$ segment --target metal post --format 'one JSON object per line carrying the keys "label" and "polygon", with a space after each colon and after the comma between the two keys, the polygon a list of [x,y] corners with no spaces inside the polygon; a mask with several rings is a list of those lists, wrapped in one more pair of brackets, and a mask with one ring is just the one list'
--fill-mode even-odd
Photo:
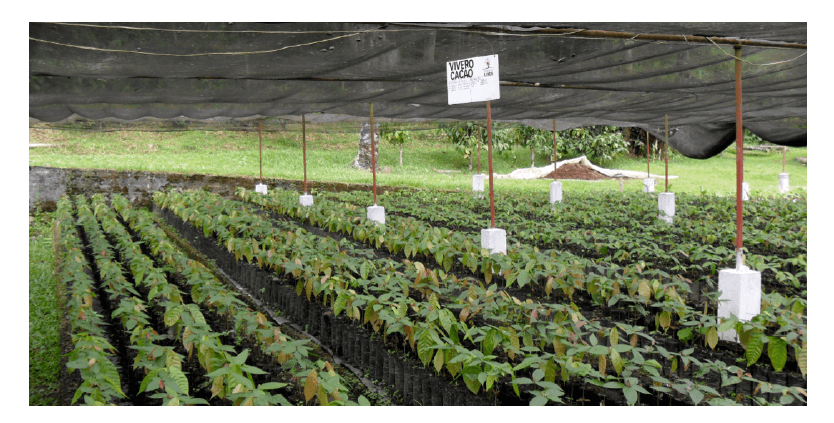
{"label": "metal post", "polygon": [[556,174],[557,152],[557,144],[556,125],[556,121],[557,120],[553,119],[553,134],[554,148],[553,159],[554,169],[553,173],[554,181],[558,180],[557,179]]}
{"label": "metal post", "polygon": [[787,147],[785,146],[783,146],[783,150],[782,148],[783,154],[782,169],[782,173],[785,173],[786,159],[786,151]]}
{"label": "metal post", "polygon": [[307,177],[306,154],[306,119],[304,114],[302,114],[302,130],[303,152],[303,156],[304,178],[304,195],[307,195],[308,192],[307,187]]}
{"label": "metal post", "polygon": [[258,133],[259,135],[259,183],[262,183],[262,119],[259,119]]}
{"label": "metal post", "polygon": [[742,193],[743,171],[743,138],[742,115],[742,95],[741,72],[741,45],[734,46],[736,60],[735,61],[735,83],[736,105],[736,134],[737,138],[736,143],[737,155],[736,153],[737,175],[736,221],[737,231],[737,268],[741,268],[743,264],[743,258],[742,254],[743,250],[742,233]]}
{"label": "metal post", "polygon": [[646,150],[647,148],[647,178],[650,178],[650,168],[649,153],[650,143],[649,139],[650,137],[648,129],[646,129],[647,137]]}
{"label": "metal post", "polygon": [[665,117],[665,144],[664,148],[665,152],[664,151],[665,161],[665,192],[668,192],[668,136],[669,132],[668,125],[668,113]]}
{"label": "metal post", "polygon": [[373,103],[370,103],[370,115],[371,137],[371,151],[372,161],[373,183],[374,205],[377,205],[377,198],[376,175],[376,171],[375,148],[375,136],[373,120]]}
{"label": "metal post", "polygon": [[494,199],[493,176],[493,163],[492,148],[491,125],[491,102],[487,101],[486,105],[487,111],[487,122],[488,144],[489,179],[490,193],[490,210],[491,224],[490,228],[495,228],[495,216]]}
{"label": "metal post", "polygon": [[480,134],[479,132],[477,140],[478,144],[478,159],[477,157],[478,163],[478,174],[481,174],[481,160],[480,162],[481,152]]}

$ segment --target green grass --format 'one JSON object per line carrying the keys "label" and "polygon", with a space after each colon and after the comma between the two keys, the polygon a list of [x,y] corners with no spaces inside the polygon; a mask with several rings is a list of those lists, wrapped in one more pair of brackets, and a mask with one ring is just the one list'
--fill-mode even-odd
{"label": "green grass", "polygon": [[[93,133],[62,131],[38,131],[40,138],[32,142],[49,142],[58,147],[30,149],[29,165],[76,168],[92,168],[244,176],[257,177],[259,173],[258,133],[192,131],[180,133],[123,132]],[[403,167],[398,164],[399,151],[392,145],[381,142],[379,166],[390,168],[390,173],[377,173],[378,185],[471,190],[471,178],[467,160],[448,143],[435,140],[429,131],[422,131],[404,148]],[[358,135],[347,133],[324,133],[320,131],[307,133],[307,154],[308,180],[371,183],[372,177],[370,173],[354,169],[350,165],[357,152]],[[735,153],[732,147],[722,155],[706,160],[689,159],[675,153],[670,159],[669,173],[680,177],[670,180],[670,191],[730,195],[735,194]],[[293,131],[263,134],[263,177],[302,180],[301,133]],[[777,195],[778,174],[782,171],[780,153],[745,152],[745,180],[750,184],[754,195]],[[787,167],[793,192],[805,192],[807,185],[807,167],[795,161],[795,157],[807,155],[807,148],[792,148],[788,154]],[[529,165],[529,150],[519,148],[494,156],[494,168],[497,173],[504,174]],[[550,180],[533,180],[527,181],[502,179],[495,182],[495,190],[540,194],[547,192]],[[565,193],[601,190],[619,190],[619,181],[562,181]],[[646,169],[645,158],[622,158],[605,167],[642,171]],[[641,191],[643,183],[639,180],[626,180],[624,190]],[[664,174],[663,161],[653,161],[651,167],[652,174]],[[483,172],[487,174],[487,152],[483,149],[481,157]],[[550,160],[544,155],[537,155],[536,165],[543,166]],[[432,169],[462,171],[454,174],[440,174]],[[655,190],[663,190],[663,183],[660,179]]]}
{"label": "green grass", "polygon": [[29,399],[29,405],[57,405],[58,382],[60,371],[60,343],[58,309],[56,290],[57,286],[53,273],[54,261],[50,228],[53,217],[51,213],[35,214],[35,220],[29,230]]}

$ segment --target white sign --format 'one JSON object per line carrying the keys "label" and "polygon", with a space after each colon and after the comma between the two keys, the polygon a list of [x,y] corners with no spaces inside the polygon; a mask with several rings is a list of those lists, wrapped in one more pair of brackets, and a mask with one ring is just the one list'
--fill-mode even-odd
{"label": "white sign", "polygon": [[500,98],[499,86],[498,55],[491,55],[448,62],[446,70],[447,74],[448,105],[482,101],[495,100]]}

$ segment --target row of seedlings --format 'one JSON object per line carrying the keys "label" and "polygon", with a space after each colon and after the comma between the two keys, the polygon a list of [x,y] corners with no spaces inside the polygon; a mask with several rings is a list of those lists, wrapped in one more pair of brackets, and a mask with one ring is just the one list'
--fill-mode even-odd
{"label": "row of seedlings", "polygon": [[[618,203],[606,197],[560,206],[559,213],[553,216],[547,207],[540,207],[532,202],[502,204],[500,219],[507,230],[509,243],[526,242],[541,248],[559,248],[593,260],[602,259],[625,266],[643,261],[648,267],[674,272],[694,281],[690,283],[696,300],[701,289],[715,288],[710,276],[715,276],[717,270],[735,262],[734,250],[726,247],[735,237],[735,228],[726,212],[713,207],[680,204],[675,215],[683,222],[674,226],[655,224],[656,203],[641,201],[644,196],[638,196],[633,203]],[[802,291],[806,282],[807,226],[803,219],[793,221],[772,213],[772,209],[790,208],[796,215],[805,216],[791,201],[774,200],[773,207],[745,208],[752,223],[760,222],[761,228],[750,225],[745,227],[748,253],[746,262],[756,270],[763,271],[765,286],[783,293],[796,295]],[[397,210],[394,215],[407,216],[471,233],[488,223],[483,204],[475,203],[465,195],[438,201],[437,192],[411,192],[407,196],[400,193],[386,194],[386,201]],[[331,193],[328,197],[356,204],[365,201],[361,192]],[[606,209],[588,209],[587,203],[596,204],[607,203]],[[444,213],[436,213],[439,207],[443,207]],[[698,219],[689,219],[696,212]]]}
{"label": "row of seedlings", "polygon": [[[628,284],[624,283],[624,278],[613,279],[602,276],[596,276],[592,275],[587,281],[583,281],[582,273],[569,272],[570,276],[575,280],[572,281],[568,280],[570,286],[563,286],[563,291],[567,291],[566,294],[569,298],[575,289],[581,289],[585,287],[585,282],[587,282],[587,289],[598,303],[601,300],[607,300],[611,306],[611,301],[615,302],[632,299],[637,301],[635,306],[644,310],[652,296],[657,297],[657,302],[653,304],[656,308],[660,304],[661,310],[658,310],[653,319],[656,326],[662,326],[664,330],[668,329],[671,320],[674,313],[682,317],[687,315],[686,311],[687,307],[681,296],[677,294],[676,289],[680,289],[680,292],[685,292],[686,287],[679,283],[671,285],[668,283],[662,284],[657,278],[653,281],[635,278],[628,278]],[[279,203],[276,207],[282,211],[291,214],[294,212],[303,213],[303,217],[314,223],[321,222],[321,226],[345,230],[349,233],[352,231],[350,222],[355,219],[357,222],[361,220],[361,216],[350,216],[350,212],[349,207],[341,213],[339,217],[335,217],[332,209],[322,212],[316,217],[314,210],[296,208],[283,197],[274,203]],[[705,342],[713,349],[717,341],[717,332],[727,330],[736,326],[740,333],[743,331],[754,337],[756,333],[763,332],[763,327],[755,327],[759,324],[755,322],[744,328],[739,327],[737,322],[717,322],[715,318],[707,315],[705,311],[703,314],[691,312],[689,314],[697,318],[697,320],[690,319],[688,323],[693,323],[699,326],[697,333],[703,336]],[[794,331],[787,334],[789,342],[792,332],[796,340],[796,335],[803,336],[801,327],[797,330],[797,325],[793,324],[798,322],[802,325],[801,310],[795,314],[796,306],[791,311],[791,315],[793,323],[785,324],[785,319],[772,319],[771,325],[774,326],[779,322],[780,326],[779,331],[790,331],[792,327]],[[384,235],[386,243],[390,246],[393,238],[396,243],[396,233],[392,234],[392,229],[397,230],[396,222],[391,222],[392,224],[386,226]],[[541,254],[534,248],[530,253],[534,253],[519,261],[528,268],[517,272],[522,274],[526,271],[529,272],[530,262]],[[764,376],[772,382],[780,382],[785,383],[785,376],[773,375],[771,371],[770,373],[760,373],[759,376]],[[280,194],[277,192],[268,197],[247,196],[247,200],[264,203],[274,198]],[[560,280],[566,271],[563,266],[559,275],[554,274],[546,278],[548,281],[544,289],[549,291],[554,280],[553,276],[559,276]],[[689,352],[690,348],[680,345],[677,339],[671,338],[672,344],[677,344],[677,351]],[[677,360],[676,359],[668,360],[670,357],[664,357],[667,361],[668,367],[671,367],[671,373],[675,373]],[[779,369],[779,351],[775,351],[777,352],[775,359],[771,357],[771,361],[775,361],[774,368]],[[778,294],[775,295],[776,299],[770,303],[777,307],[786,305],[778,300]],[[683,357],[683,368],[688,369],[688,363],[693,358]],[[753,354],[748,354],[748,358],[752,356],[752,362],[755,362],[759,357],[754,355],[757,349],[753,349]],[[355,236],[363,237],[363,229],[357,228],[357,232],[353,232]],[[619,293],[619,287],[622,283],[624,292],[628,289],[628,296]],[[779,345],[779,336],[775,336],[774,345]],[[721,357],[731,363],[734,358],[730,357]],[[431,247],[431,241],[423,241],[427,247]],[[546,268],[536,273],[544,273],[551,270]],[[797,349],[797,353],[801,355],[805,348]],[[598,294],[603,291],[607,296],[603,298]],[[800,378],[796,382],[804,385],[804,381]],[[603,289],[607,283],[609,288],[613,285],[613,289]],[[464,243],[456,242],[452,242],[453,245],[461,245]],[[556,267],[561,263],[557,260],[553,267]],[[431,231],[421,231],[422,234],[431,233]],[[795,301],[793,304],[801,307],[802,305]],[[439,244],[443,241],[440,239],[434,239]],[[490,276],[488,272],[484,272],[487,279]],[[720,371],[721,364],[718,364],[716,369]],[[714,388],[723,388],[716,383]],[[371,239],[378,239],[376,235],[372,235]],[[785,310],[783,307],[782,312],[784,318]],[[799,358],[797,361],[801,363],[803,359]],[[543,264],[547,267],[547,259]],[[783,391],[788,388],[781,387]],[[693,391],[686,389],[687,393]],[[486,258],[485,261],[493,257]],[[646,340],[651,340],[647,336]],[[650,341],[654,344],[654,339]],[[508,276],[513,277],[512,273]],[[761,353],[760,348],[757,352]],[[560,281],[564,284],[564,280]],[[784,347],[784,343],[780,346]],[[780,354],[783,356],[787,354]]]}
{"label": "row of seedlings", "polygon": [[[807,349],[806,329],[807,325],[806,299],[799,296],[786,297],[776,292],[764,296],[764,315],[751,322],[747,328],[739,331],[742,335],[741,346],[744,350],[740,354],[746,357],[749,365],[757,362],[762,348],[754,348],[747,352],[748,339],[759,333],[768,335],[768,349],[774,353],[771,359],[772,368],[778,373],[785,364],[778,364],[789,354],[785,350],[785,341],[792,349],[791,371],[804,375],[807,369],[806,353]],[[697,328],[690,327],[709,320],[706,310],[699,314],[690,309],[676,309],[676,307],[663,307],[654,317],[646,319],[642,324],[649,326],[661,326],[664,331],[676,326],[677,336],[682,342],[698,341],[702,337],[706,344],[712,346],[709,340],[717,338],[718,328],[726,328],[734,323],[721,324],[716,321],[714,325],[707,324]],[[701,301],[697,292],[686,292],[687,288],[695,288],[695,284],[685,278],[681,280],[674,276],[679,283],[672,287],[660,283],[670,276],[663,271],[642,268],[640,272],[643,277],[647,275],[651,280],[629,283],[629,294],[633,296],[634,292],[643,292],[647,300],[662,286],[663,290],[655,301],[661,301],[664,293],[669,294],[673,298],[679,296],[686,299],[686,305],[707,306],[706,301]],[[427,209],[424,207],[410,207],[397,203],[397,209],[404,209],[410,213]],[[520,270],[518,279],[520,284],[527,283],[527,278]],[[723,349],[735,351],[735,345],[722,342]],[[711,304],[715,304],[715,294],[711,293],[703,299],[712,299]],[[776,375],[775,380],[785,380],[786,375]],[[521,256],[522,263],[534,258]],[[649,265],[640,261],[637,265],[641,268]],[[595,290],[595,285],[589,285],[589,292]],[[548,286],[544,285],[545,292],[549,297]],[[619,301],[615,299],[602,298],[606,301]],[[615,242],[609,245],[613,248],[618,248]],[[600,244],[595,244],[595,249],[600,250]],[[565,262],[563,254],[558,261]],[[549,285],[552,280],[549,276],[546,281]],[[544,280],[545,275],[540,275],[539,279]],[[426,195],[418,192],[415,196]],[[453,207],[451,215],[456,215]],[[514,225],[506,225],[511,230]],[[343,193],[333,194],[342,197]],[[584,234],[593,238],[593,234]],[[609,247],[602,247],[603,252]],[[508,277],[513,278],[512,271]],[[567,298],[573,302],[577,299]],[[526,226],[535,225],[529,222]]]}
{"label": "row of seedlings", "polygon": [[[460,338],[465,338],[470,341],[473,335],[480,341],[481,347],[475,347],[474,359],[470,360],[471,357],[461,354],[457,354],[456,350],[445,351],[452,354],[447,358],[445,353],[442,355],[434,355],[434,359],[432,360],[432,353],[436,350],[446,350],[454,348],[459,348],[458,342],[448,338],[444,338],[451,341],[449,345],[442,345],[442,342],[434,342],[438,337],[424,336],[418,336],[419,340],[417,350],[418,348],[421,358],[425,362],[432,361],[438,371],[443,368],[444,361],[452,368],[448,370],[453,374],[457,373],[459,369],[456,370],[457,364],[465,361],[465,364],[471,364],[465,367],[464,372],[464,381],[469,382],[468,387],[474,391],[478,390],[481,384],[486,382],[488,386],[497,380],[506,369],[512,376],[512,370],[524,371],[531,366],[537,357],[528,357],[519,364],[516,369],[505,366],[498,362],[486,363],[485,366],[479,369],[478,365],[482,364],[484,360],[476,361],[479,348],[485,348],[488,350],[494,350],[496,346],[496,340],[497,336],[501,332],[494,331],[490,332],[493,328],[485,328],[477,325],[469,330],[463,330],[464,335],[461,335]],[[499,295],[495,295],[484,303],[494,302],[501,305],[495,309],[505,311],[510,307],[515,308],[522,305],[517,299],[511,298],[505,294]],[[462,324],[466,328],[465,322],[457,323],[454,316],[451,312],[447,315],[442,312],[450,310],[443,310],[437,302],[432,294],[429,301],[434,300],[432,304],[429,304],[428,310],[435,309],[438,313],[423,313],[428,315],[431,320],[433,315],[435,320],[438,316],[451,317],[450,319],[446,319],[448,323],[457,325]],[[558,386],[553,385],[552,381],[535,379],[537,384],[544,384],[539,386],[548,388],[548,393],[552,399],[558,400]],[[189,215],[190,219],[193,215],[195,223],[203,218],[196,216],[201,213],[195,213],[195,208],[184,207],[177,205],[167,204],[184,215]],[[538,350],[533,344],[533,334],[529,333],[524,336],[525,343],[529,342],[531,345],[526,345],[522,348],[531,348]],[[357,298],[364,302],[365,300],[358,297],[352,292],[344,297],[349,302]],[[535,399],[537,403],[542,401],[547,402],[548,400],[545,395],[540,395]],[[390,279],[395,282],[394,287],[397,283],[406,284],[401,280],[393,280],[397,276],[389,275],[387,280]],[[521,384],[532,382],[527,378],[519,378],[518,381]],[[569,379],[568,368],[563,367],[563,376]],[[454,334],[450,331],[448,335],[455,339],[459,335],[455,329]],[[542,365],[542,372],[536,372],[531,369],[530,370],[535,376],[545,372]],[[489,290],[486,290],[486,297],[488,298],[495,293]],[[514,311],[516,316],[522,315],[521,310],[512,310],[511,315]],[[411,327],[405,327],[405,333],[415,333],[410,331]],[[554,370],[556,362],[554,361],[550,363],[550,368]],[[437,279],[437,274],[433,272],[427,272],[427,275],[432,275]],[[495,320],[499,324],[507,319],[504,318]],[[518,345],[519,336],[514,336],[515,342]],[[421,279],[418,274],[418,283],[423,279],[429,279],[429,276]],[[618,349],[631,348],[627,346],[615,347]],[[412,309],[416,305],[418,309],[421,305],[412,303]],[[376,317],[372,312],[369,319],[373,319]],[[570,369],[578,370],[577,366],[571,366]],[[315,282],[313,282],[313,289],[317,291]],[[414,276],[414,272],[410,275],[406,274],[409,278]],[[512,348],[512,341],[509,341],[509,348]],[[562,311],[567,311],[566,307],[562,306]],[[513,384],[513,389],[517,389],[517,384]],[[389,286],[389,291],[388,295],[393,294]],[[379,312],[387,317],[389,313],[383,313]],[[396,329],[402,329],[402,326],[397,326]],[[555,353],[560,354],[558,347]],[[396,303],[391,306],[393,308],[398,305]],[[560,365],[564,364],[563,360],[560,360]],[[370,313],[365,313],[366,319]],[[529,301],[525,306],[529,308]],[[436,332],[443,334],[442,330]],[[545,363],[538,362],[540,366]],[[397,308],[398,311],[404,308]],[[630,395],[633,392],[627,391]],[[633,395],[636,397],[636,390]],[[457,326],[452,327],[457,330]],[[513,376],[512,381],[516,380]],[[210,204],[215,201],[209,201]],[[340,303],[337,300],[336,305]],[[574,316],[579,315],[576,312]],[[551,376],[542,376],[548,378]],[[577,326],[581,327],[582,323]],[[490,336],[486,336],[488,332]],[[310,286],[309,284],[304,286]],[[423,348],[420,347],[422,344]],[[614,362],[617,363],[616,359]]]}
{"label": "row of seedlings", "polygon": [[[262,363],[261,367],[268,369],[270,374],[289,372],[288,379],[296,381],[298,391],[303,391],[305,401],[309,403],[314,397],[319,405],[355,405],[348,398],[347,390],[330,363],[322,360],[314,362],[309,359],[308,340],[294,340],[275,325],[261,312],[249,310],[236,294],[220,281],[202,264],[185,256],[174,245],[162,229],[156,227],[155,222],[146,212],[133,209],[127,199],[116,194],[112,199],[113,207],[159,261],[172,266],[177,275],[189,286],[192,300],[210,310],[220,323],[233,330],[238,341],[252,347],[254,353],[253,358]],[[239,369],[231,368],[212,372],[212,389],[218,391],[221,397],[231,395],[230,399],[239,398],[244,405],[248,402],[257,405],[271,398],[265,390],[285,387],[285,383],[268,382],[256,386],[240,379]],[[273,395],[282,405],[289,405],[281,395]],[[260,371],[247,366],[247,370],[253,374],[264,374]],[[360,402],[364,404],[364,397],[359,397]],[[228,393],[221,392],[224,385]]]}
{"label": "row of seedlings", "polygon": [[[94,253],[96,264],[111,292],[111,301],[120,301],[119,308],[113,311],[113,317],[120,317],[126,330],[132,330],[131,342],[136,352],[134,367],[145,373],[137,394],[161,390],[150,398],[162,399],[165,405],[208,404],[206,397],[224,397],[236,405],[255,405],[256,399],[260,405],[287,403],[281,395],[266,395],[265,391],[282,387],[279,383],[258,386],[261,395],[255,398],[246,387],[252,384],[252,374],[262,374],[262,371],[245,363],[248,353],[234,354],[233,348],[220,342],[222,335],[212,330],[197,305],[186,303],[187,294],[183,294],[175,284],[169,283],[163,270],[155,266],[117,220],[100,195],[93,198],[94,215],[87,206],[85,198],[78,196],[79,223],[82,223]],[[214,382],[217,373],[231,374],[225,387]],[[167,328],[168,334],[159,336],[159,330],[150,329],[147,324],[155,321],[150,325]],[[150,311],[151,317],[144,314],[135,319],[130,310]],[[118,261],[111,260],[110,256],[117,257],[129,267],[130,271],[126,273]],[[137,289],[147,297],[147,304],[139,300]],[[135,330],[142,323],[146,323],[144,334]],[[118,248],[111,252],[108,235]],[[211,381],[210,396],[202,386],[207,384]],[[100,230],[99,223],[106,229],[107,235]],[[131,293],[133,297],[124,296],[125,291]],[[192,362],[195,354],[198,366]]]}
{"label": "row of seedlings", "polygon": [[110,341],[105,329],[107,324],[101,313],[101,305],[96,306],[96,288],[90,268],[87,264],[76,228],[70,200],[63,196],[57,203],[53,240],[56,256],[56,278],[68,287],[68,295],[67,304],[73,348],[69,354],[67,365],[69,372],[79,371],[82,382],[75,392],[71,403],[75,404],[82,397],[85,405],[103,405],[115,403],[119,399],[125,397],[119,372],[115,364],[117,351]]}
{"label": "row of seedlings", "polygon": [[[132,355],[133,370],[128,369],[124,371],[135,382],[141,380],[138,388],[134,382],[129,389],[129,397],[137,404],[143,405],[150,404],[176,405],[197,404],[207,404],[205,399],[194,397],[189,389],[189,380],[182,368],[183,356],[177,352],[167,336],[160,334],[160,325],[154,323],[153,310],[148,314],[148,305],[143,301],[134,284],[129,281],[120,263],[115,259],[117,255],[101,229],[98,222],[83,196],[77,196],[75,200],[78,222],[88,247],[88,259],[100,282],[101,289],[108,297],[108,304],[119,304],[115,307],[111,306],[107,308],[114,321],[110,324],[120,323],[123,330],[120,337],[124,348],[130,345],[129,351],[124,351],[123,356]],[[149,281],[159,281],[157,274],[148,274]],[[152,395],[147,394],[156,390],[160,391]],[[123,366],[129,366],[126,361]]]}
{"label": "row of seedlings", "polygon": [[[293,231],[269,230],[260,239],[248,238],[247,233],[257,227],[262,230],[263,219],[257,215],[229,209],[226,201],[202,192],[181,194],[160,194],[155,198],[157,205],[185,220],[192,221],[200,235],[207,232],[212,238],[208,243],[223,246],[227,254],[234,254],[229,261],[237,263],[236,258],[242,258],[285,277],[278,281],[286,288],[271,290],[278,296],[266,300],[291,313],[289,318],[309,319],[309,331],[325,335],[319,337],[333,349],[343,353],[348,361],[357,366],[368,369],[372,378],[382,381],[401,393],[403,403],[443,405],[483,404],[485,400],[465,394],[456,385],[448,385],[432,375],[412,356],[388,353],[404,344],[392,341],[391,333],[407,331],[411,333],[411,346],[422,328],[406,317],[408,295],[400,288],[404,280],[386,267],[374,270],[373,264],[344,254],[336,241],[328,237],[320,238],[300,230]],[[382,317],[392,319],[385,327],[393,326],[391,332],[377,333],[384,323]],[[411,307],[429,309],[428,302],[418,303],[411,299]],[[212,256],[221,256],[222,250],[207,251]],[[359,326],[364,315],[368,324]],[[222,214],[223,209],[237,217]],[[222,267],[227,260],[220,258],[219,262]],[[173,222],[178,231],[184,227]],[[375,309],[380,317],[368,312]],[[375,326],[377,331],[364,329]],[[311,301],[303,300],[306,294]]]}

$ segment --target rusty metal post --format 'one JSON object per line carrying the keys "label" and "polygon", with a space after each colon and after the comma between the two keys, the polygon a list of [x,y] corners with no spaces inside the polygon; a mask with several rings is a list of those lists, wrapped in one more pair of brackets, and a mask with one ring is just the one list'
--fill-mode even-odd
{"label": "rusty metal post", "polygon": [[736,158],[737,177],[736,185],[737,189],[736,208],[737,244],[737,268],[743,265],[743,258],[742,254],[743,250],[742,229],[742,193],[743,171],[743,138],[742,115],[742,92],[741,69],[741,45],[734,46],[736,60],[735,61],[735,78],[736,112],[736,147],[737,151]]}
{"label": "rusty metal post", "polygon": [[665,192],[668,192],[668,147],[669,149],[668,140],[669,133],[668,124],[668,113],[665,117],[665,144],[664,148],[665,152],[664,151],[665,161]]}
{"label": "rusty metal post", "polygon": [[487,123],[488,145],[489,178],[490,194],[490,212],[491,224],[490,228],[495,228],[495,214],[494,199],[493,176],[493,165],[491,120],[491,102],[487,101],[486,105],[487,113]]}
{"label": "rusty metal post", "polygon": [[262,183],[262,128],[262,119],[259,119],[258,131],[259,137],[259,183]]}
{"label": "rusty metal post", "polygon": [[370,112],[371,146],[372,166],[373,180],[374,205],[377,205],[377,198],[376,175],[376,171],[375,148],[375,134],[373,120],[373,103],[370,103]]}
{"label": "rusty metal post", "polygon": [[557,144],[556,125],[556,121],[557,120],[553,119],[553,134],[554,148],[553,159],[554,169],[553,173],[554,181],[558,180],[557,179],[556,174],[557,152]]}
{"label": "rusty metal post", "polygon": [[649,151],[650,145],[650,141],[649,139],[650,137],[648,129],[646,129],[647,137],[646,149],[647,151],[647,178],[650,178],[650,155]]}
{"label": "rusty metal post", "polygon": [[304,179],[304,185],[303,187],[304,193],[306,196],[308,192],[307,187],[307,177],[306,154],[306,119],[304,114],[302,114],[302,131],[303,153],[303,157]]}
{"label": "rusty metal post", "polygon": [[481,149],[480,136],[480,132],[478,135],[478,159],[477,157],[478,165],[478,174],[481,174],[481,160],[480,162],[481,154]]}
{"label": "rusty metal post", "polygon": [[783,154],[782,167],[782,173],[785,173],[786,163],[786,151],[787,147],[785,146],[783,146],[782,150]]}

